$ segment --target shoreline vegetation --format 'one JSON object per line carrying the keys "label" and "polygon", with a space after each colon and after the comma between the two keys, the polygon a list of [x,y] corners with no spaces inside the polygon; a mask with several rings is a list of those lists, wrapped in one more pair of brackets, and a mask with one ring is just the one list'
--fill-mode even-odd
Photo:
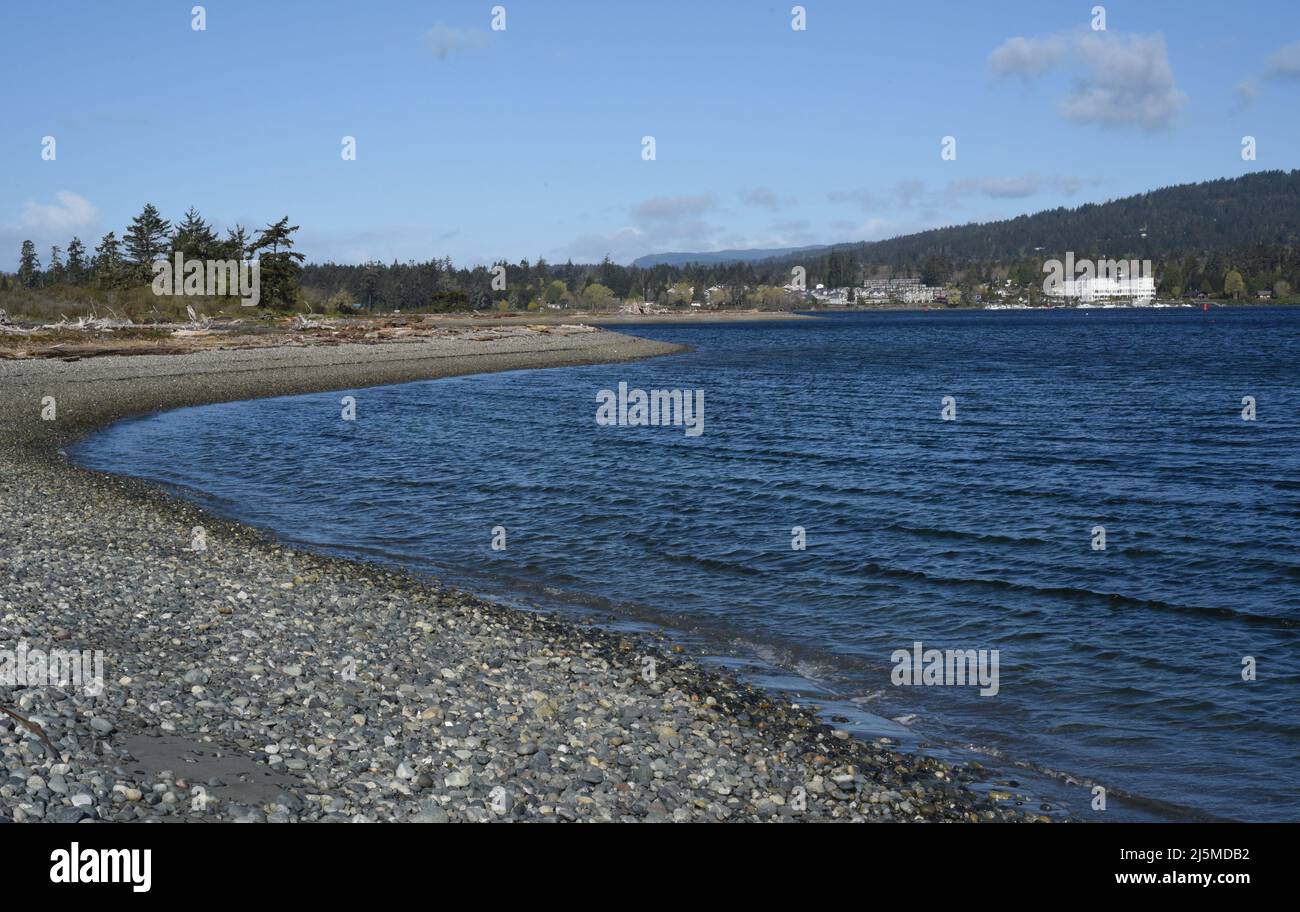
{"label": "shoreline vegetation", "polygon": [[115,420],[189,405],[370,386],[471,373],[624,361],[671,353],[680,347],[599,330],[514,327],[498,337],[465,326],[410,340],[203,350],[174,355],[0,361],[0,551],[7,557],[0,597],[0,640],[32,649],[103,650],[104,688],[97,695],[75,687],[0,687],[0,704],[21,717],[0,716],[0,748],[8,774],[1,813],[16,821],[145,820],[402,821],[1049,820],[1048,808],[1002,784],[985,789],[980,771],[855,740],[803,708],[699,665],[664,635],[627,635],[494,604],[413,574],[297,550],[140,481],[82,470],[67,461],[63,448]]}

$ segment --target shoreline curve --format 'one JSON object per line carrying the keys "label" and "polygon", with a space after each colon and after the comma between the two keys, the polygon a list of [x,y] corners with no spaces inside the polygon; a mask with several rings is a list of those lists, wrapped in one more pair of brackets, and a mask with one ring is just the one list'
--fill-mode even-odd
{"label": "shoreline curve", "polygon": [[[681,346],[598,331],[574,334],[532,332],[488,341],[447,338],[375,345],[206,351],[192,354],[0,362],[0,637],[0,647],[103,651],[104,690],[96,695],[74,687],[0,687],[0,703],[41,726],[54,752],[21,723],[0,715],[0,751],[32,773],[7,804],[12,820],[478,821],[482,820],[713,821],[1050,820],[1010,795],[1001,800],[971,790],[976,775],[938,760],[856,740],[779,697],[704,667],[659,638],[618,633],[499,605],[407,572],[302,551],[211,513],[148,482],[82,470],[63,458],[60,449],[112,421],[190,405],[345,389],[494,371],[626,361],[683,351]],[[39,418],[45,396],[55,400],[55,420]],[[206,551],[192,549],[194,527],[204,528]]]}

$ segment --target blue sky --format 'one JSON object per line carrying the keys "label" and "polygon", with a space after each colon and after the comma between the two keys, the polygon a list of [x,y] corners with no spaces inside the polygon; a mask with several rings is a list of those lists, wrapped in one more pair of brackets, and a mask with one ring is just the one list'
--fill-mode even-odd
{"label": "blue sky", "polygon": [[[1106,31],[1091,30],[1093,2],[882,2],[806,0],[806,31],[792,30],[791,2],[505,0],[506,30],[490,30],[492,2],[207,2],[205,31],[191,30],[191,2],[117,0],[7,5],[0,100],[0,268],[14,270],[22,238],[63,246],[76,233],[92,248],[106,230],[121,230],[147,200],[174,220],[191,204],[219,225],[263,225],[286,214],[301,227],[299,248],[313,261],[408,260],[450,255],[459,264],[523,258],[627,261],[644,253],[875,239],[934,226],[997,218],[1254,170],[1300,168],[1300,8],[1292,2],[1106,2]],[[340,159],[342,137],[356,137],[357,160]],[[1240,158],[1244,135],[1256,137],[1257,161]],[[940,159],[943,136],[956,137],[956,161]],[[56,160],[41,160],[44,136],[56,138]],[[655,136],[656,160],[641,158],[644,135]]]}

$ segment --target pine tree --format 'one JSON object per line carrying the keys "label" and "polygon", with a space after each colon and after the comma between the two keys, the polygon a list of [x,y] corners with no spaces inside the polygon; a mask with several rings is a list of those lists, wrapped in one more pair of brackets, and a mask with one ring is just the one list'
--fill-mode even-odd
{"label": "pine tree", "polygon": [[1158,286],[1160,293],[1175,297],[1181,296],[1183,289],[1183,275],[1180,267],[1176,259],[1171,259],[1164,266]]}
{"label": "pine tree", "polygon": [[67,254],[66,272],[68,281],[73,284],[80,284],[84,282],[88,267],[85,247],[79,238],[74,236],[68,245]]}
{"label": "pine tree", "polygon": [[20,264],[18,274],[20,283],[27,288],[36,288],[40,282],[41,270],[34,243],[30,240],[24,240],[21,247]]}
{"label": "pine tree", "polygon": [[181,252],[185,259],[195,259],[202,260],[216,257],[217,239],[210,225],[203,220],[196,208],[192,207],[185,213],[182,221],[177,225],[172,241],[172,252]]}
{"label": "pine tree", "polygon": [[226,238],[223,244],[227,258],[231,258],[242,261],[249,257],[249,239],[246,229],[241,225],[237,225],[232,229],[228,229]]}
{"label": "pine tree", "polygon": [[46,284],[51,285],[61,284],[65,279],[65,271],[63,262],[61,258],[62,250],[59,246],[55,245],[51,247],[51,254],[50,263],[46,273]]}
{"label": "pine tree", "polygon": [[119,281],[121,268],[121,259],[120,242],[111,230],[102,239],[100,243],[95,249],[93,264],[97,283],[102,287],[112,287]]}
{"label": "pine tree", "polygon": [[299,278],[302,270],[301,263],[305,258],[303,254],[292,251],[293,241],[291,236],[300,226],[289,226],[287,216],[278,222],[268,226],[260,234],[249,250],[250,255],[270,249],[259,257],[260,267],[260,300],[267,307],[291,308],[297,301],[299,292]]}
{"label": "pine tree", "polygon": [[169,221],[163,219],[156,208],[151,204],[146,204],[141,214],[134,218],[123,239],[127,261],[136,267],[135,271],[141,280],[147,277],[150,265],[156,260],[167,255],[171,226]]}

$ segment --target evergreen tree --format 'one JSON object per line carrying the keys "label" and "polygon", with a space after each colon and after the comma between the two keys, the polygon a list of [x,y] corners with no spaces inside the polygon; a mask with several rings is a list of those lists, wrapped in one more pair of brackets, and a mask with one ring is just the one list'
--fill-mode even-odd
{"label": "evergreen tree", "polygon": [[102,239],[100,243],[95,249],[93,263],[96,280],[101,287],[113,287],[120,279],[121,263],[120,242],[111,230]]}
{"label": "evergreen tree", "polygon": [[172,253],[180,252],[185,259],[204,259],[215,258],[217,239],[210,225],[204,221],[195,207],[190,207],[179,224],[172,239]]}
{"label": "evergreen tree", "polygon": [[232,229],[228,229],[224,245],[226,257],[242,261],[249,257],[249,240],[246,229],[241,225],[237,225]]}
{"label": "evergreen tree", "polygon": [[379,270],[383,268],[381,263],[371,261],[364,265],[361,277],[362,297],[368,312],[373,313],[375,304],[380,302],[379,279]]}
{"label": "evergreen tree", "polygon": [[952,264],[945,255],[936,252],[928,254],[921,262],[920,266],[921,278],[923,284],[936,287],[945,285],[952,273]]}
{"label": "evergreen tree", "polygon": [[59,246],[55,245],[51,247],[51,254],[50,263],[46,273],[46,284],[53,285],[62,283],[65,279],[65,271],[63,262],[61,258],[62,250]]}
{"label": "evergreen tree", "polygon": [[66,272],[68,281],[73,284],[80,284],[84,282],[87,274],[88,266],[85,247],[79,238],[74,236],[68,245],[67,254]]}
{"label": "evergreen tree", "polygon": [[163,219],[156,208],[151,204],[146,204],[141,214],[133,219],[123,238],[123,242],[127,261],[133,265],[138,276],[142,280],[148,276],[151,264],[156,260],[167,255],[171,228],[170,222]]}
{"label": "evergreen tree", "polygon": [[1159,283],[1159,292],[1173,297],[1181,296],[1183,288],[1183,274],[1176,259],[1172,259],[1164,266]]}
{"label": "evergreen tree", "polygon": [[[260,234],[249,250],[250,254],[270,250],[259,255],[260,273],[261,302],[268,307],[290,308],[296,304],[299,294],[299,280],[302,270],[301,263],[305,258],[303,254],[293,251],[292,234],[297,231],[299,226],[290,226],[288,216],[277,222],[267,226]],[[391,275],[396,269],[386,271]]]}
{"label": "evergreen tree", "polygon": [[41,270],[34,243],[30,240],[24,240],[21,249],[18,277],[21,284],[28,288],[36,288],[40,282]]}

